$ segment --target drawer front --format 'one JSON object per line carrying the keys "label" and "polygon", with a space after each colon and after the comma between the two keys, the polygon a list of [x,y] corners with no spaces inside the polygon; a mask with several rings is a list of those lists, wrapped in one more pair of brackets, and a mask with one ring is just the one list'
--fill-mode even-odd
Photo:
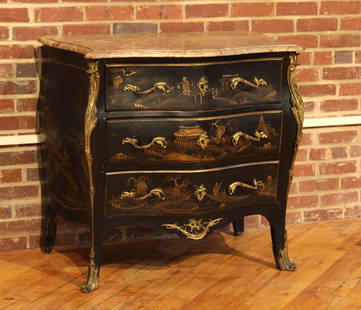
{"label": "drawer front", "polygon": [[106,107],[107,111],[128,110],[181,110],[231,108],[245,105],[261,103],[277,103],[281,98],[280,89],[282,57],[262,60],[204,64],[195,65],[190,64],[186,65],[107,65],[107,94]]}
{"label": "drawer front", "polygon": [[149,118],[140,120],[108,120],[107,125],[107,166],[115,166],[119,169],[129,169],[130,166],[134,165],[156,165],[200,163],[215,163],[231,159],[250,158],[270,158],[278,155],[280,150],[280,137],[282,130],[282,111],[267,111],[260,113],[246,113],[235,115],[199,118],[177,119],[153,119]]}
{"label": "drawer front", "polygon": [[135,215],[150,214],[181,214],[203,213],[253,204],[275,203],[277,199],[278,173],[279,166],[277,161],[252,164],[248,164],[203,170],[185,171],[154,171],[114,173],[108,173],[106,177],[107,216],[131,214]]}

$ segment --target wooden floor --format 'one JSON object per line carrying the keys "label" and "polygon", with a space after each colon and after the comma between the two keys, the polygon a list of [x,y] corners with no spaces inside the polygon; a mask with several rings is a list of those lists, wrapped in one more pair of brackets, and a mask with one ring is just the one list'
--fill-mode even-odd
{"label": "wooden floor", "polygon": [[215,233],[205,240],[198,242],[182,240],[142,241],[106,247],[106,265],[101,268],[101,287],[92,293],[83,295],[78,288],[86,276],[88,249],[70,248],[58,248],[50,255],[43,254],[38,250],[30,251],[0,252],[0,309],[29,309],[33,310],[46,309],[87,309],[107,310],[114,309],[130,310],[134,309],[157,310],[180,309],[184,310],[243,309],[271,310],[292,309],[304,310],[339,309],[361,309],[361,220],[309,224],[288,226],[290,258],[298,265],[297,272],[284,272],[274,269],[269,231],[265,228],[248,230],[243,237],[237,237],[224,233]]}

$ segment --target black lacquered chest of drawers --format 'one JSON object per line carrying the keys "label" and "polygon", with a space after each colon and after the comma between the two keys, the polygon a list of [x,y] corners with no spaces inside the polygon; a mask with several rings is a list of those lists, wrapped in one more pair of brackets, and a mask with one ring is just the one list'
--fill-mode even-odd
{"label": "black lacquered chest of drawers", "polygon": [[50,252],[53,246],[56,229],[55,216],[60,215],[72,221],[88,223],[91,231],[91,245],[88,278],[81,288],[85,293],[97,289],[102,258],[102,245],[110,229],[119,226],[144,226],[175,233],[188,239],[201,240],[214,230],[233,222],[235,236],[243,233],[243,218],[248,215],[260,214],[266,217],[270,224],[276,266],[282,270],[294,270],[295,266],[288,258],[286,239],[285,220],[287,197],[294,159],[301,136],[303,116],[303,104],[295,85],[296,55],[302,49],[293,45],[286,45],[259,34],[241,33],[155,35],[91,36],[43,37],[41,91],[39,109],[41,128],[46,137],[42,156],[45,167],[48,203],[47,214],[47,230],[45,250]]}

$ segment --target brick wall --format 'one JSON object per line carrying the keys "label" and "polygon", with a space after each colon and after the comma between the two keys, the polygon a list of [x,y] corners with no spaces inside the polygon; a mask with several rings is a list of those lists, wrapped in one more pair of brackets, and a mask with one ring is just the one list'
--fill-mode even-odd
{"label": "brick wall", "polygon": [[[261,1],[255,0],[251,1],[193,0],[186,1],[178,0],[129,1],[125,0],[0,0],[0,136],[36,134],[36,106],[39,87],[35,63],[34,47],[39,36],[54,34],[90,34],[144,32],[153,33],[160,32],[217,31],[250,30],[267,33],[288,42],[300,44],[308,49],[299,58],[298,78],[300,91],[304,98],[307,118],[343,116],[360,114],[361,96],[361,1]],[[295,178],[292,185],[289,205],[288,222],[293,223],[360,217],[361,157],[361,126],[306,129],[295,168]],[[37,145],[0,146],[0,249],[38,247],[40,220],[40,191],[37,158]],[[61,227],[60,242],[67,243],[81,242],[87,238],[86,228],[62,222]],[[123,238],[141,234],[145,232],[122,229],[115,236]],[[248,217],[248,226],[263,225],[264,221],[258,217]]]}

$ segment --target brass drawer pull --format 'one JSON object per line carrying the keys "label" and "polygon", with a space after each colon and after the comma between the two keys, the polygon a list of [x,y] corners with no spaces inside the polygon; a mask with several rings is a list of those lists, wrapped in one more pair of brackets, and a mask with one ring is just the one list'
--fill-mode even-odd
{"label": "brass drawer pull", "polygon": [[249,81],[241,77],[237,76],[237,77],[232,78],[230,84],[232,90],[233,90],[237,87],[239,83],[241,83],[250,87],[257,88],[264,86],[266,86],[269,84],[263,79],[259,79],[256,77],[253,78],[253,81]]}
{"label": "brass drawer pull", "polygon": [[156,144],[160,145],[163,149],[166,149],[167,147],[167,142],[166,138],[162,137],[157,137],[153,138],[151,142],[145,145],[138,145],[138,140],[135,138],[131,138],[127,137],[122,140],[122,144],[124,144],[128,143],[134,146],[135,148],[140,149],[147,149]]}
{"label": "brass drawer pull", "polygon": [[156,82],[152,87],[148,89],[142,90],[136,85],[130,84],[126,84],[123,89],[124,91],[128,91],[129,90],[139,95],[145,95],[150,93],[156,90],[159,90],[163,92],[164,93],[170,93],[172,89],[168,86],[166,82]]}
{"label": "brass drawer pull", "polygon": [[190,219],[187,224],[181,225],[181,226],[176,223],[172,224],[162,224],[162,226],[168,229],[174,229],[180,232],[189,239],[196,240],[200,240],[204,238],[207,234],[212,226],[214,226],[218,224],[224,218],[218,218],[213,220],[205,221],[201,219],[200,220]]}
{"label": "brass drawer pull", "polygon": [[229,185],[229,194],[232,195],[234,194],[237,188],[237,187],[241,187],[252,190],[257,190],[261,189],[265,187],[265,185],[262,181],[258,181],[254,178],[252,183],[253,183],[252,185],[242,182],[238,181],[234,182]]}
{"label": "brass drawer pull", "polygon": [[234,133],[231,137],[233,146],[234,145],[236,145],[239,141],[240,138],[243,137],[247,140],[255,142],[258,142],[263,138],[267,139],[269,137],[262,131],[255,130],[255,135],[254,137],[247,134],[241,131]]}

